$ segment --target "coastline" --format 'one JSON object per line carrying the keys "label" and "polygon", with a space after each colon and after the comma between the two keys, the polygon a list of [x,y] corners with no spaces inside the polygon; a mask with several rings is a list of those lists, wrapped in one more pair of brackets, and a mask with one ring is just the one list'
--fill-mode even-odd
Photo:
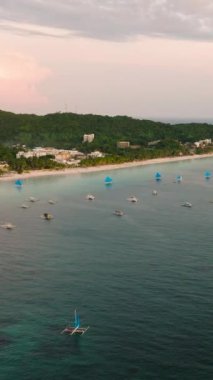
{"label": "coastline", "polygon": [[21,174],[11,172],[4,175],[0,176],[0,181],[10,181],[20,179],[25,179],[41,177],[49,176],[68,175],[84,174],[89,173],[103,171],[108,171],[120,169],[131,168],[142,166],[158,164],[190,160],[206,158],[213,158],[213,153],[206,153],[208,154],[193,155],[173,157],[167,157],[161,158],[151,159],[140,161],[136,161],[128,162],[120,164],[113,164],[107,165],[95,166],[84,168],[82,167],[70,168],[59,170],[34,170],[29,172],[25,172]]}

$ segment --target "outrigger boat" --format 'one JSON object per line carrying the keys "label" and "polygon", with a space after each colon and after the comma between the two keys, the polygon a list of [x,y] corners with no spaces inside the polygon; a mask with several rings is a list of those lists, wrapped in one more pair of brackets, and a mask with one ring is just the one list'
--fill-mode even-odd
{"label": "outrigger boat", "polygon": [[189,202],[185,202],[181,204],[181,206],[191,208],[192,206],[193,205]]}
{"label": "outrigger boat", "polygon": [[133,203],[139,202],[138,201],[137,197],[133,196],[131,196],[127,198],[127,200]]}
{"label": "outrigger boat", "polygon": [[1,224],[0,227],[6,229],[11,230],[15,228],[16,226],[10,223],[3,223],[5,224]]}
{"label": "outrigger boat", "polygon": [[47,201],[49,202],[48,203],[52,205],[56,204],[56,201],[55,201],[51,199]]}
{"label": "outrigger boat", "polygon": [[115,210],[113,214],[117,216],[123,216],[124,214],[125,213],[121,210],[117,210],[119,209]]}
{"label": "outrigger boat", "polygon": [[78,315],[76,310],[75,309],[74,318],[74,326],[68,326],[60,333],[62,334],[64,333],[70,335],[82,335],[89,329],[89,325],[88,327],[80,327],[80,320],[79,313]]}
{"label": "outrigger boat", "polygon": [[24,209],[30,208],[29,207],[29,206],[25,204],[22,204],[20,207]]}
{"label": "outrigger boat", "polygon": [[53,215],[52,215],[48,213],[43,213],[45,214],[41,215],[41,218],[46,220],[50,220],[53,219]]}
{"label": "outrigger boat", "polygon": [[37,199],[36,198],[31,196],[29,199],[29,201],[33,203],[39,200]]}
{"label": "outrigger boat", "polygon": [[86,197],[86,199],[91,201],[94,200],[95,200],[95,196],[91,194],[88,194]]}

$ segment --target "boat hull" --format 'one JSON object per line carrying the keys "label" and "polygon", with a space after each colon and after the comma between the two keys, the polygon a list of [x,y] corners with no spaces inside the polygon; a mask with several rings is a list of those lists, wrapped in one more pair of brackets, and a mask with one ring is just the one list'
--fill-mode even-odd
{"label": "boat hull", "polygon": [[76,335],[80,335],[84,334],[87,330],[89,328],[82,328],[84,327],[80,328],[80,327],[76,329],[75,327],[68,327],[64,329],[63,332],[64,334],[73,335],[71,334]]}

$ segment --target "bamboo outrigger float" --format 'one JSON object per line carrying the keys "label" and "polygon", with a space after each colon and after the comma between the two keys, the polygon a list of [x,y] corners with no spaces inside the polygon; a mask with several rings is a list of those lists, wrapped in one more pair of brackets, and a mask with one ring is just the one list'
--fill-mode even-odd
{"label": "bamboo outrigger float", "polygon": [[75,335],[82,335],[89,329],[89,325],[88,327],[80,327],[80,320],[79,313],[78,315],[76,310],[75,309],[74,318],[74,326],[68,326],[60,333],[62,334]]}

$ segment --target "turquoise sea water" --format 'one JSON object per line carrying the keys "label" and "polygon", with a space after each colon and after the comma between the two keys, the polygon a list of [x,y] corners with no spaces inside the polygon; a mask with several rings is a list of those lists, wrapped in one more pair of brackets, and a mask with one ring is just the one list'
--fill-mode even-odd
{"label": "turquoise sea water", "polygon": [[[213,280],[212,218],[213,210],[213,178],[207,182],[203,176],[205,170],[213,170],[213,159],[198,160],[89,174],[40,178],[26,180],[21,191],[17,190],[12,182],[0,183],[0,222],[12,222],[17,228],[11,231],[0,229],[0,281],[1,291],[0,314],[0,375],[2,380],[38,380],[143,379],[174,379],[189,380],[213,378],[212,356],[213,338],[212,326],[213,314],[212,300]],[[72,320],[75,307],[80,312],[82,325],[91,327],[83,337],[60,335],[61,330]],[[30,208],[24,211],[19,206],[32,196],[40,199],[37,203],[29,203]],[[54,215],[54,220],[47,222],[39,217],[45,211]],[[107,174],[113,177],[112,187],[104,187],[104,178]],[[152,178],[157,170],[163,174],[163,180],[157,184]],[[140,200],[135,205],[126,200],[129,195],[135,195]],[[115,209],[125,210],[125,215],[121,218],[112,215]],[[85,197],[89,192],[96,196],[95,202],[86,201]],[[191,209],[179,206],[184,200],[194,204]],[[182,184],[174,183],[176,175],[183,175]],[[56,205],[49,205],[47,199],[57,199]],[[151,195],[153,188],[158,190],[158,196]]]}

